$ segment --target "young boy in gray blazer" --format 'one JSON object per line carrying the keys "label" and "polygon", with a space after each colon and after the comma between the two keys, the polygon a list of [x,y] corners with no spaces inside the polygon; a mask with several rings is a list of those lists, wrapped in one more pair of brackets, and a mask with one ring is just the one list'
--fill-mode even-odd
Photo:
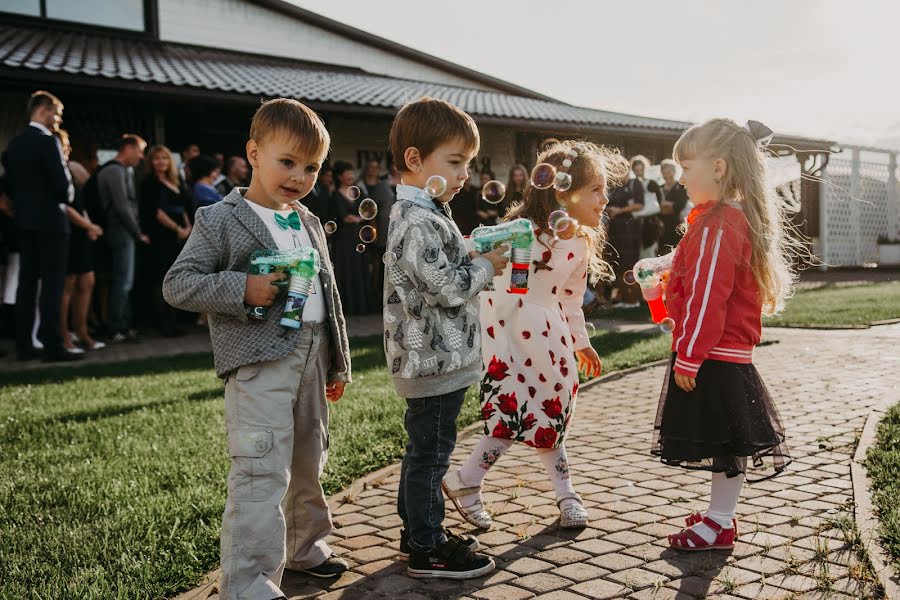
{"label": "young boy in gray blazer", "polygon": [[[172,306],[208,314],[216,371],[225,381],[225,409],[228,450],[231,460],[221,534],[221,599],[251,598],[264,600],[285,597],[280,588],[284,568],[299,570],[318,577],[334,577],[347,569],[347,563],[333,554],[324,539],[332,532],[331,514],[319,480],[328,456],[328,401],[337,402],[350,378],[350,358],[344,318],[321,223],[297,201],[311,191],[331,140],[319,116],[296,100],[278,99],[264,103],[254,115],[246,148],[253,173],[249,188],[236,188],[221,202],[198,210],[192,234],[163,282],[163,296]],[[286,292],[272,284],[280,275],[248,275],[251,254],[256,250],[310,246],[319,252],[322,265],[304,309],[301,329],[280,326]],[[271,306],[263,321],[248,319],[248,307]]]}

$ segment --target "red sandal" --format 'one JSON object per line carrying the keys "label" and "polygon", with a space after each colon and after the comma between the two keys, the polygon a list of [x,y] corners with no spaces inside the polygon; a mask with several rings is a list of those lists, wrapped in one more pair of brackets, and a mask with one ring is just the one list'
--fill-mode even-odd
{"label": "red sandal", "polygon": [[[685,518],[686,527],[690,527],[702,521],[704,516],[702,513],[697,512],[692,514]],[[734,531],[734,537],[736,541],[739,536],[738,532],[738,528],[736,519],[732,520]]]}
{"label": "red sandal", "polygon": [[671,547],[676,549],[690,551],[713,550],[730,550],[734,548],[735,532],[734,528],[726,529],[713,520],[707,517],[703,517],[702,522],[716,534],[716,539],[711,543],[706,542],[702,537],[693,530],[689,528],[668,536],[668,540]]}

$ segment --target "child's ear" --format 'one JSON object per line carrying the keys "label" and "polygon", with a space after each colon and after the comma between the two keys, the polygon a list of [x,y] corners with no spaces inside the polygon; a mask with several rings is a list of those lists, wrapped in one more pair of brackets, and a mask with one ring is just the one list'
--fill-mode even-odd
{"label": "child's ear", "polygon": [[246,151],[247,159],[251,166],[255,169],[259,169],[259,163],[258,156],[259,148],[255,140],[249,139],[246,145]]}
{"label": "child's ear", "polygon": [[403,157],[408,169],[417,174],[421,173],[423,167],[420,152],[416,147],[409,147],[404,152]]}
{"label": "child's ear", "polygon": [[714,174],[717,179],[723,179],[727,171],[727,163],[722,159],[715,159],[714,164]]}

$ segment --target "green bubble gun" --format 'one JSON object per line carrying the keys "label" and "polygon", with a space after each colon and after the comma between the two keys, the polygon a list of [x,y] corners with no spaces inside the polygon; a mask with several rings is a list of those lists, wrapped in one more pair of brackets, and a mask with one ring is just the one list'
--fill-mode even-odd
{"label": "green bubble gun", "polygon": [[[290,276],[288,280],[279,281],[274,284],[288,288],[288,295],[280,324],[286,327],[297,329],[301,329],[303,308],[313,288],[313,283],[320,270],[320,260],[318,252],[311,246],[283,250],[260,250],[253,253],[250,265],[250,274],[286,273]],[[255,320],[265,320],[268,307],[254,306],[247,309],[248,318]]]}
{"label": "green bubble gun", "polygon": [[[509,244],[511,248],[511,260],[512,264],[511,283],[508,292],[518,294],[526,294],[528,290],[529,269],[531,261],[531,251],[535,238],[532,222],[527,219],[521,218],[492,226],[481,226],[474,229],[471,235],[475,250],[480,253],[488,252],[502,244]],[[494,290],[493,285],[490,281],[485,290]]]}

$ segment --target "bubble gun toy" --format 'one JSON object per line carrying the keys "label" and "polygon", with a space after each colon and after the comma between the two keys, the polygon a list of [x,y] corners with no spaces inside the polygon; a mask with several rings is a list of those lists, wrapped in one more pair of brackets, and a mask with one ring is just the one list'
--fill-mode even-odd
{"label": "bubble gun toy", "polygon": [[[492,226],[481,226],[474,229],[471,234],[475,250],[480,253],[488,252],[502,244],[509,244],[511,248],[511,260],[512,266],[511,283],[507,293],[524,294],[528,293],[528,285],[529,269],[531,261],[531,251],[535,238],[532,223],[527,219],[521,218]],[[489,282],[484,290],[494,290],[493,284]]]}
{"label": "bubble gun toy", "polygon": [[[251,274],[285,273],[290,275],[289,279],[275,282],[275,285],[288,288],[288,294],[280,324],[285,327],[301,329],[303,308],[313,288],[313,283],[320,270],[320,260],[318,252],[311,246],[284,250],[262,250],[254,252],[251,261],[250,270]],[[247,309],[248,318],[255,320],[265,320],[268,307],[254,306]]]}

